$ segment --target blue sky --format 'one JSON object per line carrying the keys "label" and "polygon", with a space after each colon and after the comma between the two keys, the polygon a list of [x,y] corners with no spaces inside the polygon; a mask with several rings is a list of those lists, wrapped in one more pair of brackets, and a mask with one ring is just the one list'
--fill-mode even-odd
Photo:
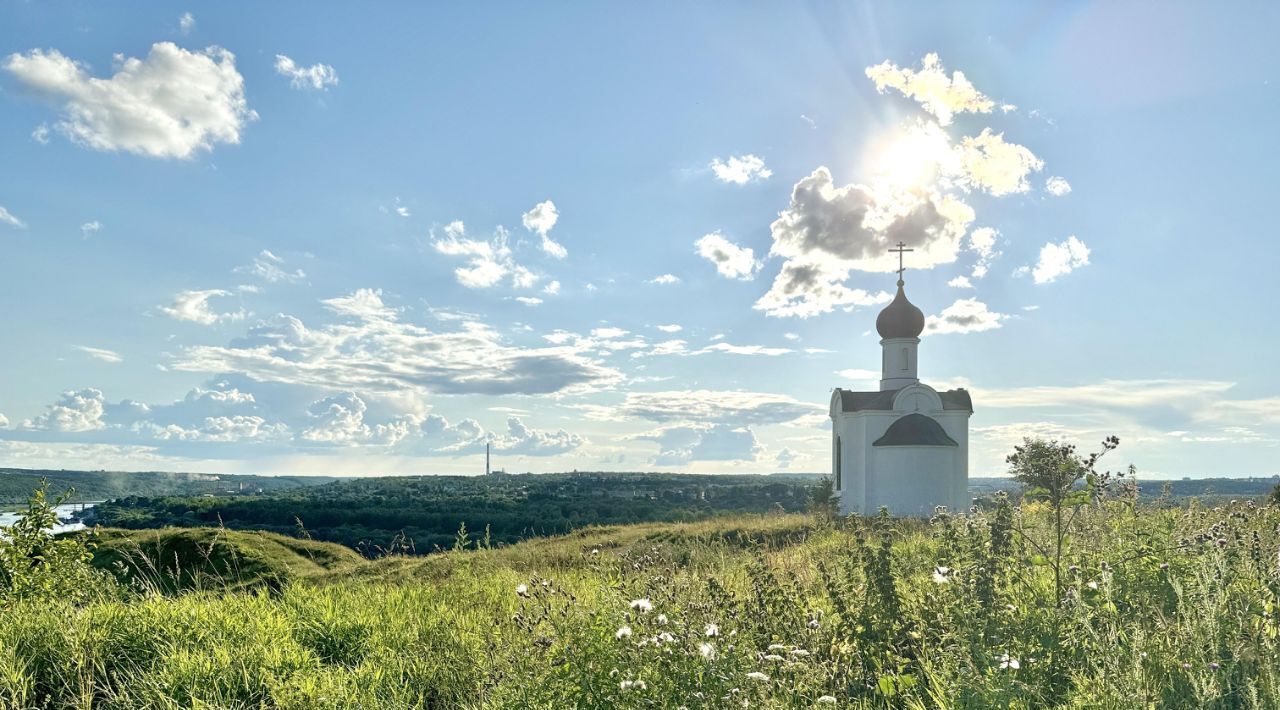
{"label": "blue sky", "polygon": [[1025,435],[1059,436],[1087,446],[1111,433],[1123,440],[1117,457],[1150,476],[1273,475],[1280,434],[1274,265],[1280,256],[1270,216],[1276,151],[1275,6],[1129,3],[880,4],[810,3],[268,5],[17,3],[0,4],[0,297],[6,305],[0,373],[0,457],[5,465],[296,473],[472,473],[482,469],[485,441],[508,470],[820,471],[829,469],[825,406],[832,386],[873,389],[880,348],[872,325],[896,278],[883,249],[899,237],[918,247],[908,260],[907,293],[931,318],[920,349],[923,381],[973,391],[971,475],[1001,474],[1004,454]]}

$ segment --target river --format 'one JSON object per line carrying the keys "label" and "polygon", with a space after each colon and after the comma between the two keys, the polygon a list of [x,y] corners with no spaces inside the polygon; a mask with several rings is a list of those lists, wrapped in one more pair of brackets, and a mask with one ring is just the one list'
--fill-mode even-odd
{"label": "river", "polygon": [[[59,518],[59,523],[54,529],[55,533],[68,532],[85,529],[85,525],[77,521],[72,520],[72,515],[77,512],[92,508],[97,502],[89,502],[87,503],[66,504],[57,506],[55,510]],[[0,528],[8,527],[22,517],[16,512],[0,512]]]}

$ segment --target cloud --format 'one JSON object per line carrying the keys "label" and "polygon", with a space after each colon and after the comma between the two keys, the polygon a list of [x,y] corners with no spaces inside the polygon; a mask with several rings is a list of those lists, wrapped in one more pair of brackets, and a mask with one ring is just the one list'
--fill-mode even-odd
{"label": "cloud", "polygon": [[897,257],[886,250],[901,240],[916,250],[911,255],[913,268],[926,268],[955,261],[968,224],[975,218],[972,208],[953,197],[921,189],[879,189],[853,184],[837,188],[828,169],[822,166],[794,185],[790,204],[771,225],[773,243],[769,254],[786,259],[770,290],[754,306],[770,315],[806,317],[828,312],[835,308],[884,302],[888,294],[872,295],[862,289],[850,289],[844,283],[850,271],[893,272],[897,267]]}
{"label": "cloud", "polygon": [[659,443],[659,452],[651,463],[660,466],[677,466],[696,461],[755,461],[764,450],[749,428],[725,424],[707,425],[680,425],[664,427],[634,437],[635,439],[653,441]]}
{"label": "cloud", "polygon": [[1060,244],[1046,243],[1041,249],[1038,262],[1032,271],[1035,284],[1051,283],[1059,277],[1071,273],[1074,269],[1089,265],[1090,249],[1080,240],[1074,234]]}
{"label": "cloud", "polygon": [[955,114],[968,112],[979,113],[990,113],[996,104],[976,89],[959,70],[948,77],[936,52],[925,55],[920,69],[901,68],[888,61],[866,69],[866,76],[875,82],[878,91],[884,93],[891,88],[916,101],[927,111],[935,116],[942,125],[950,124]]}
{"label": "cloud", "polygon": [[186,12],[179,18],[179,30],[182,35],[188,35],[193,30],[196,25],[196,20],[191,12]]}
{"label": "cloud", "polygon": [[218,313],[213,311],[208,303],[211,298],[232,295],[229,291],[219,289],[183,291],[175,295],[173,304],[160,307],[160,311],[176,320],[193,322],[205,325],[210,325],[223,321],[236,321],[244,319],[248,314],[242,309],[234,312]]}
{"label": "cloud", "polygon": [[539,430],[528,426],[518,416],[508,416],[506,433],[487,432],[475,419],[465,419],[452,425],[444,417],[432,414],[426,417],[421,426],[423,440],[429,444],[432,453],[455,455],[482,453],[488,443],[494,452],[522,456],[550,456],[569,452],[589,443],[586,438],[561,429],[554,432]]}
{"label": "cloud", "polygon": [[987,274],[991,262],[1001,254],[995,249],[995,245],[1000,235],[998,231],[989,227],[983,227],[972,230],[969,234],[967,240],[967,249],[976,254],[978,258],[973,267],[971,273],[971,278],[980,279]]}
{"label": "cloud", "polygon": [[680,283],[681,279],[673,274],[665,273],[648,280],[646,283],[660,285],[668,285]]}
{"label": "cloud", "polygon": [[677,324],[664,324],[666,325],[661,325],[653,326],[657,329],[665,333],[673,333],[680,332],[684,328]]}
{"label": "cloud", "polygon": [[695,355],[714,353],[723,353],[741,355],[752,355],[777,356],[792,353],[793,349],[785,348],[774,348],[757,345],[750,345],[744,346],[734,345],[724,342],[718,342],[691,353]]}
{"label": "cloud", "polygon": [[1004,141],[1003,134],[992,133],[989,128],[985,128],[977,137],[964,137],[955,148],[958,164],[957,178],[964,187],[984,190],[995,197],[1029,191],[1030,184],[1027,178],[1030,173],[1043,169],[1045,163],[1024,146]]}
{"label": "cloud", "polygon": [[507,231],[500,226],[491,240],[468,239],[465,232],[465,225],[460,221],[454,221],[444,227],[444,237],[433,238],[432,245],[439,253],[449,256],[460,256],[469,259],[466,265],[455,269],[455,276],[460,284],[469,288],[490,288],[508,278],[513,286],[519,288],[531,288],[539,277],[528,269],[516,263],[509,243]]}
{"label": "cloud", "polygon": [[108,363],[119,363],[123,361],[122,356],[112,350],[82,345],[78,345],[74,347],[93,358]]}
{"label": "cloud", "polygon": [[291,272],[285,271],[282,267],[285,260],[264,248],[250,264],[237,267],[232,272],[255,277],[269,283],[290,282],[297,282],[302,280],[307,276],[300,268]]}
{"label": "cloud", "polygon": [[58,432],[84,432],[103,428],[104,400],[103,393],[96,389],[89,388],[78,391],[67,390],[56,403],[48,407],[48,411],[23,423],[22,428],[30,430],[42,430]]}
{"label": "cloud", "polygon": [[405,416],[384,424],[377,424],[371,427],[365,421],[367,406],[363,399],[353,392],[348,391],[325,397],[314,402],[308,408],[308,412],[314,423],[301,432],[300,437],[305,442],[335,445],[394,445],[407,437],[418,429],[420,422],[412,416]]}
{"label": "cloud", "polygon": [[723,182],[742,185],[752,181],[762,181],[768,179],[773,173],[765,165],[763,159],[750,154],[739,156],[732,156],[726,161],[722,161],[718,158],[714,159],[709,166],[717,179]]}
{"label": "cloud", "polygon": [[0,414],[0,429],[3,429],[9,426],[9,419],[2,414]]}
{"label": "cloud", "polygon": [[1045,183],[1045,190],[1051,195],[1060,197],[1070,193],[1072,188],[1068,181],[1061,177],[1054,176],[1047,179]]}
{"label": "cloud", "polygon": [[291,86],[296,89],[305,89],[327,91],[328,87],[339,83],[338,75],[332,66],[320,62],[307,67],[298,66],[293,59],[285,55],[276,54],[275,70],[278,74],[289,78]]}
{"label": "cloud", "polygon": [[211,151],[217,143],[238,144],[245,123],[258,118],[245,99],[243,78],[236,68],[234,54],[217,46],[193,53],[167,41],[153,44],[147,59],[120,59],[118,72],[106,79],[91,76],[86,67],[54,50],[32,50],[26,54],[10,54],[2,67],[32,91],[60,105],[63,115],[54,127],[76,143],[102,151],[125,151],[157,158],[191,158],[199,151]]}
{"label": "cloud", "polygon": [[47,124],[43,123],[39,125],[32,131],[31,136],[33,140],[42,145],[47,145],[49,141],[49,128]]}
{"label": "cloud", "polygon": [[698,239],[695,243],[697,253],[715,265],[719,274],[727,278],[741,280],[752,280],[762,264],[754,257],[754,251],[748,247],[741,247],[731,242],[716,231]]}
{"label": "cloud", "polygon": [[543,293],[550,295],[556,295],[560,293],[561,289],[561,283],[558,281],[552,281],[543,289]]}
{"label": "cloud", "polygon": [[882,376],[882,372],[867,369],[855,368],[837,371],[836,374],[842,379],[861,382],[878,382]]}
{"label": "cloud", "polygon": [[257,324],[227,346],[195,346],[184,349],[172,367],[187,372],[242,373],[255,380],[361,392],[463,394],[541,394],[592,391],[613,385],[623,378],[620,373],[599,363],[573,342],[544,348],[521,348],[504,341],[494,328],[473,320],[457,321],[460,330],[436,331],[402,321],[399,314],[383,305],[378,292],[364,289],[351,296],[323,301],[328,309],[349,321],[311,328],[295,317],[282,314]]}
{"label": "cloud", "polygon": [[82,238],[87,238],[93,234],[99,232],[102,228],[103,225],[97,220],[92,220],[94,221],[87,222],[81,225],[80,229],[82,233]]}
{"label": "cloud", "polygon": [[543,299],[535,297],[527,297],[521,296],[515,298],[515,300],[527,306],[536,306],[540,305],[544,302]]}
{"label": "cloud", "polygon": [[926,323],[926,330],[931,333],[963,333],[980,332],[1001,327],[1002,320],[1008,319],[1008,315],[990,311],[986,304],[973,298],[957,300],[936,316],[929,316]]}
{"label": "cloud", "polygon": [[954,278],[947,282],[948,286],[956,288],[970,289],[975,288],[968,277],[962,275]]}
{"label": "cloud", "polygon": [[523,226],[528,230],[536,232],[541,237],[540,248],[547,254],[558,259],[564,259],[567,255],[567,249],[559,243],[549,238],[548,234],[558,221],[558,211],[551,199],[538,204],[528,212],[524,213],[522,217]]}
{"label": "cloud", "polygon": [[508,430],[505,434],[493,436],[491,440],[495,449],[502,453],[531,456],[546,456],[560,454],[576,449],[587,443],[586,439],[576,434],[570,433],[562,429],[554,432],[536,430],[525,425],[519,417],[512,416],[507,419]]}
{"label": "cloud", "polygon": [[824,405],[799,401],[787,395],[753,392],[698,390],[628,393],[624,402],[617,409],[618,415],[664,423],[686,422],[730,424],[734,426],[777,424],[790,422],[825,410]]}
{"label": "cloud", "polygon": [[799,454],[788,447],[785,447],[779,451],[775,458],[775,465],[780,469],[788,469],[793,462],[798,458]]}
{"label": "cloud", "polygon": [[21,229],[26,227],[25,223],[7,210],[4,206],[0,206],[0,222]]}

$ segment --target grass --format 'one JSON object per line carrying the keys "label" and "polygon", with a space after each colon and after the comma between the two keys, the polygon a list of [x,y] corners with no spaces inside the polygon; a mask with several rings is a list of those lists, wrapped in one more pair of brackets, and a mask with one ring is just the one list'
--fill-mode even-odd
{"label": "grass", "polygon": [[1220,708],[1280,706],[1279,508],[1243,503],[1148,511],[1114,503],[1081,509],[1069,545],[1066,596],[1054,601],[1052,573],[1036,550],[1047,532],[1045,511],[1034,505],[1014,511],[1007,541],[993,515],[922,521],[854,520],[836,524],[803,515],[747,516],[694,523],[599,527],[507,547],[365,561],[333,546],[270,535],[208,530],[102,533],[96,563],[119,572],[121,563],[170,583],[135,584],[87,603],[21,602],[0,611],[0,708],[350,708],[935,707]]}

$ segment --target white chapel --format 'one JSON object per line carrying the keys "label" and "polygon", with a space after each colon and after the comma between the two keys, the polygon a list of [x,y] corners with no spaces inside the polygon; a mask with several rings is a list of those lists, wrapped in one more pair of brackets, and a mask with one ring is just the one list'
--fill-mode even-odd
{"label": "white chapel", "polygon": [[[973,411],[970,395],[964,388],[940,392],[919,381],[917,351],[925,324],[924,313],[906,298],[900,263],[896,297],[877,317],[876,325],[882,348],[882,373],[879,391],[862,392],[836,388],[831,396],[830,415],[833,425],[833,482],[841,514],[876,514],[882,505],[894,516],[931,516],[939,505],[954,513],[966,513],[971,503],[968,493],[968,423]],[[896,252],[912,251],[899,242]]]}

